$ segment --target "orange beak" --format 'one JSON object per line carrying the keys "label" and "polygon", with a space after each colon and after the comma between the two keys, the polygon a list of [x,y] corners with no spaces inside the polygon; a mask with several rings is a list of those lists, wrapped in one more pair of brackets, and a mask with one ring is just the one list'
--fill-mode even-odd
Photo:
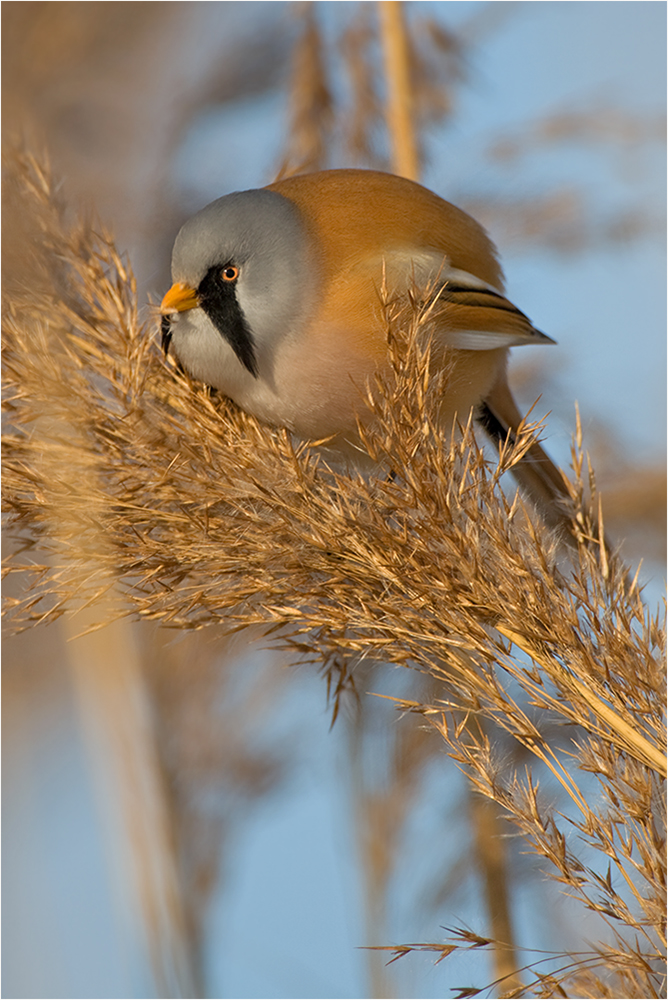
{"label": "orange beak", "polygon": [[196,291],[190,287],[182,283],[175,283],[165,295],[161,303],[160,311],[163,315],[168,313],[185,311],[199,306],[199,300]]}

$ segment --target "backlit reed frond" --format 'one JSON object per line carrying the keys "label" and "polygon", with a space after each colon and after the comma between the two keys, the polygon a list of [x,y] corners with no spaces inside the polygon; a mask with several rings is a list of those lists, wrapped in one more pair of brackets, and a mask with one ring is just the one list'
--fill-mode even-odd
{"label": "backlit reed frond", "polygon": [[[424,717],[483,794],[498,804],[558,882],[601,919],[601,943],[596,952],[552,968],[549,991],[536,972],[529,995],[554,995],[583,986],[585,971],[593,969],[598,985],[576,995],[659,996],[664,907],[664,844],[658,805],[664,766],[662,633],[623,564],[598,540],[598,499],[585,503],[581,452],[574,448],[573,518],[580,534],[576,553],[568,560],[503,478],[528,446],[536,427],[527,425],[493,464],[484,456],[470,423],[451,436],[438,423],[438,401],[448,374],[431,372],[425,318],[416,305],[387,317],[391,367],[369,394],[374,419],[362,433],[362,447],[382,471],[372,476],[327,469],[321,454],[254,420],[167,365],[156,343],[156,318],[141,320],[131,272],[107,235],[83,224],[65,225],[46,171],[25,155],[17,160],[27,211],[35,220],[35,282],[5,305],[6,436],[4,474],[5,506],[19,542],[6,568],[25,581],[22,595],[8,602],[9,616],[22,627],[97,606],[104,620],[131,615],[183,628],[263,626],[278,642],[322,663],[344,652],[347,671],[358,658],[407,667],[431,675],[439,693],[428,704],[404,699],[398,707]],[[569,807],[564,815],[549,812],[530,770],[514,774],[495,753],[495,734],[501,729],[563,788]],[[545,720],[569,725],[568,736],[559,742]]]}

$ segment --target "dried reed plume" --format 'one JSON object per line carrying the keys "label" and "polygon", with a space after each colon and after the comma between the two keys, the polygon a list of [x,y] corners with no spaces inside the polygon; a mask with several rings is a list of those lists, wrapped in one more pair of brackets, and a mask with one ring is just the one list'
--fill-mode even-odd
{"label": "dried reed plume", "polygon": [[301,25],[301,34],[293,48],[289,96],[290,111],[289,142],[276,179],[294,174],[323,168],[326,164],[326,152],[334,118],[333,101],[328,84],[323,42],[312,2],[302,3],[296,13]]}
{"label": "dried reed plume", "polygon": [[[550,535],[500,479],[528,446],[537,427],[527,426],[492,465],[477,444],[470,423],[452,438],[441,430],[436,414],[444,376],[431,373],[423,317],[413,303],[403,313],[387,312],[392,370],[369,395],[375,422],[362,434],[362,446],[387,474],[372,477],[328,471],[319,454],[260,424],[166,365],[155,342],[153,317],[140,321],[131,270],[106,235],[82,224],[66,225],[47,172],[28,155],[17,158],[25,214],[34,219],[34,282],[5,305],[6,432],[4,502],[19,542],[6,568],[24,582],[23,594],[8,602],[7,613],[20,628],[97,607],[100,623],[129,615],[191,630],[214,624],[227,631],[260,624],[281,644],[349,676],[360,659],[410,668],[431,676],[439,694],[430,702],[403,700],[397,707],[423,716],[483,794],[498,804],[555,880],[601,920],[600,943],[575,956],[556,955],[547,973],[541,964],[505,995],[661,997],[665,873],[660,794],[664,772],[662,634],[621,562],[598,539],[598,499],[585,503],[580,446],[574,447],[573,516],[579,539],[576,553],[567,564]],[[500,730],[554,777],[569,798],[565,815],[550,812],[529,767],[521,774],[499,759],[495,749]],[[439,955],[491,943],[459,930],[449,942],[419,946]],[[554,737],[554,720],[570,728],[562,741]]]}
{"label": "dried reed plume", "polygon": [[299,4],[295,14],[301,29],[291,57],[289,88],[289,125],[278,177],[329,167],[356,164],[388,170],[417,180],[425,157],[422,134],[426,127],[447,119],[456,103],[456,89],[465,79],[465,62],[460,41],[431,18],[406,18],[403,4],[394,1],[372,5],[356,5],[335,43],[331,41],[332,25],[325,28],[313,2]]}

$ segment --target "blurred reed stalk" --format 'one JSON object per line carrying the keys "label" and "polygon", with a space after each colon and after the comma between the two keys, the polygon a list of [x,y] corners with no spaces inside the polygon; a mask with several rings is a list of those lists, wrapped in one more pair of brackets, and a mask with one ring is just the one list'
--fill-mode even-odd
{"label": "blurred reed stalk", "polygon": [[277,172],[275,179],[323,168],[334,122],[333,99],[328,85],[324,43],[317,21],[314,1],[308,0],[297,5],[296,17],[300,24],[301,31],[293,47],[288,88],[289,123],[287,148]]}
{"label": "blurred reed stalk", "polygon": [[[74,539],[66,568],[73,590],[78,590],[77,577],[99,570],[106,583],[90,607],[85,601],[75,618],[64,617],[59,623],[67,641],[65,648],[78,701],[82,726],[93,771],[93,785],[103,822],[105,844],[136,934],[144,939],[158,996],[188,998],[204,995],[195,968],[187,918],[183,906],[180,873],[163,774],[156,750],[153,714],[131,625],[113,611],[115,582],[108,570],[114,559],[113,547],[105,533],[102,520],[90,522],[91,530],[78,546],[80,523],[76,513],[99,488],[105,470],[75,424],[65,419],[54,398],[44,400],[32,430],[38,437],[56,435],[60,449],[45,449],[40,458],[40,474],[57,489],[51,499],[45,498],[45,514],[54,537],[66,532]],[[45,289],[57,283],[57,267],[47,267],[41,274]],[[121,266],[118,277],[136,295],[133,276]],[[37,169],[31,178],[45,193],[46,175]],[[53,345],[52,363],[57,364],[59,345]],[[102,630],[95,629],[101,620],[107,624]],[[61,462],[63,450],[69,457]]]}
{"label": "blurred reed stalk", "polygon": [[398,0],[381,0],[378,6],[379,10],[387,92],[387,106],[386,117],[392,152],[392,172],[416,181],[419,176],[419,164],[413,110],[411,75],[410,42],[405,22],[403,3]]}
{"label": "blurred reed stalk", "polygon": [[[70,641],[67,650],[80,708],[80,715],[94,773],[94,785],[104,823],[104,838],[113,858],[111,868],[121,880],[136,934],[144,939],[158,997],[191,998],[205,996],[192,960],[194,955],[182,901],[182,889],[162,771],[156,753],[152,713],[139,658],[129,623],[118,621],[88,635],[77,634],[91,618],[83,611],[74,619],[67,619],[64,628]],[[94,612],[99,616],[101,609],[98,603]]]}

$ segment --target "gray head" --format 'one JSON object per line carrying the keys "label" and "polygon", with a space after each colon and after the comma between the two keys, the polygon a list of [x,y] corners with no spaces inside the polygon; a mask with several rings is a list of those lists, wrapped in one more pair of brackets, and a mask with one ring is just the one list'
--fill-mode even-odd
{"label": "gray head", "polygon": [[311,242],[296,206],[283,196],[264,189],[229,194],[211,203],[186,222],[177,236],[172,257],[172,276],[175,283],[182,283],[197,291],[200,305],[220,334],[231,346],[239,360],[251,374],[257,375],[259,353],[269,360],[279,340],[300,325],[313,300],[317,274]]}

